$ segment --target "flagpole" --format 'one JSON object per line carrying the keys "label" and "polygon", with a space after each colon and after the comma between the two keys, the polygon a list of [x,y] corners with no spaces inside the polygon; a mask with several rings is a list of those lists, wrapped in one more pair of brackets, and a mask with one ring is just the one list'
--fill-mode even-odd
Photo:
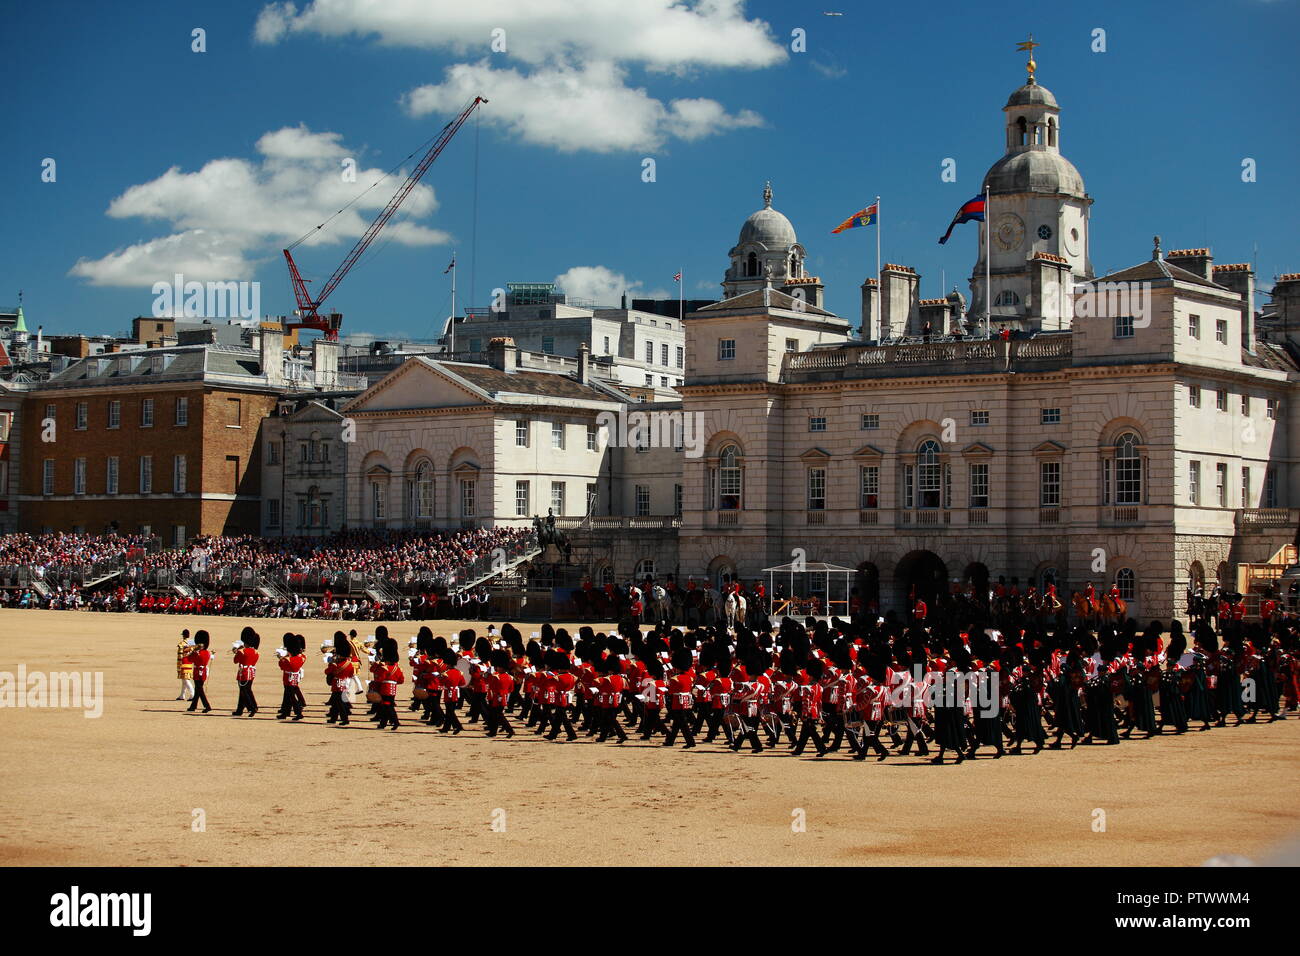
{"label": "flagpole", "polygon": [[878,195],[875,200],[877,209],[876,222],[877,227],[876,270],[875,278],[877,279],[877,301],[879,304],[879,284],[881,265],[881,231],[882,227],[881,222],[881,199]]}
{"label": "flagpole", "polygon": [[455,347],[455,325],[456,299],[456,270],[457,266],[455,250],[453,250],[453,256],[451,269],[452,275],[451,302],[450,333],[450,352],[454,359]]}
{"label": "flagpole", "polygon": [[990,189],[986,182],[985,187],[985,214],[984,218],[986,245],[985,253],[986,265],[986,338],[991,338],[991,228]]}
{"label": "flagpole", "polygon": [[684,321],[684,269],[680,269],[679,273],[681,277],[679,280],[679,321]]}

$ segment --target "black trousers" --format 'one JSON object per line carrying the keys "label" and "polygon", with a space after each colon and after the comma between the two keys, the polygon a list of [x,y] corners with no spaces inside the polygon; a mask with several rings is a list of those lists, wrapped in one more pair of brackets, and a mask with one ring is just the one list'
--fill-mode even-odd
{"label": "black trousers", "polygon": [[763,748],[758,736],[758,724],[762,718],[739,716],[740,732],[731,745],[737,752],[746,741],[750,742],[752,752],[761,752]]}
{"label": "black trousers", "polygon": [[684,737],[687,747],[695,747],[695,739],[690,724],[690,711],[684,709],[670,710],[670,727],[665,742],[666,747],[674,744],[679,733]]}
{"label": "black trousers", "polygon": [[327,716],[327,723],[333,723],[337,722],[341,725],[347,725],[349,721],[352,707],[351,701],[344,701],[343,692],[335,690],[331,694],[329,701],[329,708]]}
{"label": "black trousers", "polygon": [[459,733],[463,728],[459,720],[457,712],[460,704],[460,701],[446,701],[444,720],[441,729],[442,732],[447,732],[453,730]]}
{"label": "black trousers", "polygon": [[661,709],[645,707],[643,711],[642,720],[639,731],[642,738],[648,740],[656,733],[667,735],[668,729],[663,720]]}
{"label": "black trousers", "polygon": [[194,680],[194,691],[188,711],[195,711],[201,701],[205,712],[212,710],[205,693],[205,680],[197,677]]}
{"label": "black trousers", "polygon": [[395,696],[387,695],[381,695],[378,710],[379,717],[378,728],[383,729],[390,725],[395,728],[400,726],[395,706]]}
{"label": "black trousers", "polygon": [[813,744],[820,756],[827,752],[825,743],[818,729],[817,720],[805,717],[802,724],[801,732],[793,752],[796,756],[801,754],[810,740]]}
{"label": "black trousers", "polygon": [[498,732],[503,732],[508,737],[513,737],[515,733],[505,715],[505,707],[488,704],[485,708],[486,714],[486,726],[487,736],[496,736]]}
{"label": "black trousers", "polygon": [[239,692],[239,696],[237,705],[234,715],[239,717],[246,709],[250,715],[257,713],[258,706],[253,691],[253,681],[238,682]]}
{"label": "black trousers", "polygon": [[856,756],[860,759],[865,759],[869,747],[879,756],[887,756],[888,752],[880,742],[879,737],[884,720],[873,721],[864,719],[855,745],[853,731],[848,732],[850,748],[856,751]]}
{"label": "black trousers", "polygon": [[545,709],[541,726],[545,726],[549,717],[551,727],[550,732],[546,735],[548,739],[556,740],[562,728],[569,740],[576,739],[576,733],[572,725],[567,707],[563,705],[557,705]]}
{"label": "black trousers", "polygon": [[601,727],[598,742],[604,742],[611,734],[617,736],[620,742],[627,740],[627,734],[618,719],[618,707],[604,707],[597,710],[598,720]]}
{"label": "black trousers", "polygon": [[282,718],[287,717],[291,712],[297,717],[302,717],[305,705],[305,699],[298,685],[285,685],[283,689],[283,697],[278,716]]}

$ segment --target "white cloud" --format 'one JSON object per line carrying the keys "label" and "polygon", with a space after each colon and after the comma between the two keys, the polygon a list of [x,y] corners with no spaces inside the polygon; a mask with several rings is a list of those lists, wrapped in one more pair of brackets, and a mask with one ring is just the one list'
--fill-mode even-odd
{"label": "white cloud", "polygon": [[[355,167],[355,180],[345,181],[343,161],[352,158],[336,132],[314,132],[301,125],[268,132],[255,144],[260,160],[225,158],[211,160],[194,173],[172,167],[154,180],[130,187],[111,203],[106,214],[117,219],[136,218],[168,222],[171,234],[138,242],[97,259],[80,258],[69,273],[96,285],[119,286],[149,285],[178,271],[195,280],[248,278],[257,263],[325,221],[333,212],[353,203],[305,244],[336,244],[361,237],[376,212],[386,204],[407,172],[403,171],[357,198],[359,192],[384,177],[384,170]],[[431,245],[449,242],[446,232],[395,218],[386,229],[384,239],[408,245]],[[435,212],[438,204],[432,187],[418,184],[406,199],[397,217],[420,218]]]}
{"label": "white cloud", "polygon": [[484,122],[501,126],[521,140],[567,152],[586,150],[598,152],[658,148],[670,137],[692,140],[727,130],[762,125],[763,119],[749,109],[730,115],[720,103],[709,99],[678,99],[666,105],[643,91],[626,86],[624,72],[609,61],[574,67],[561,65],[539,68],[526,76],[514,69],[494,69],[486,59],[474,64],[457,64],[446,69],[443,83],[419,87],[404,97],[405,106],[413,116],[459,111],[474,95],[481,93],[491,102],[480,112]]}
{"label": "white cloud", "polygon": [[463,56],[489,52],[494,30],[505,30],[506,52],[511,58],[535,65],[560,59],[604,59],[642,64],[652,69],[674,71],[690,67],[768,67],[784,61],[788,55],[765,21],[745,17],[743,0],[530,0],[383,0],[315,0],[300,11],[293,3],[272,3],[262,9],[253,34],[259,43],[274,44],[292,33],[310,33],[326,37],[375,37],[384,44],[444,50]]}
{"label": "white cloud", "polygon": [[576,266],[555,277],[554,283],[566,293],[570,301],[578,300],[602,306],[618,306],[625,291],[631,299],[634,295],[644,297],[641,291],[642,282],[630,281],[624,274],[615,272],[604,266]]}
{"label": "white cloud", "polygon": [[[526,4],[510,0],[384,0],[316,0],[300,10],[293,3],[273,3],[263,8],[253,34],[259,43],[277,44],[291,34],[313,34],[325,37],[375,37],[380,43],[436,50],[474,59],[447,67],[442,83],[416,87],[403,98],[413,116],[456,113],[480,92],[491,101],[481,116],[527,142],[567,152],[585,150],[604,152],[661,147],[670,137],[693,140],[734,129],[763,125],[761,116],[749,109],[730,114],[722,103],[706,98],[659,99],[626,82],[629,66],[680,75],[704,69],[766,68],[787,61],[788,55],[765,21],[745,17],[743,0],[532,0]],[[504,55],[491,48],[494,38],[505,43]]]}

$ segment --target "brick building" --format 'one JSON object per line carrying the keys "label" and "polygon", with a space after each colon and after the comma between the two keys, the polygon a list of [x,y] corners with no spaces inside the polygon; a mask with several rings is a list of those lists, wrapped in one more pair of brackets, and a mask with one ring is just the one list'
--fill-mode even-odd
{"label": "brick building", "polygon": [[[22,482],[20,526],[25,530],[150,531],[177,545],[196,534],[258,533],[261,493],[261,426],[285,392],[311,389],[316,384],[312,372],[288,367],[280,335],[264,331],[254,347],[203,345],[133,351],[83,358],[29,392],[24,402]],[[317,353],[334,348],[323,343]]]}

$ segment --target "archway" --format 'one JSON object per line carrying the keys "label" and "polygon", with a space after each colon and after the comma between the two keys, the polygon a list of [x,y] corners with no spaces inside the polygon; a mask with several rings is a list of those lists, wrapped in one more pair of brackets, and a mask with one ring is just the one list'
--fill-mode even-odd
{"label": "archway", "polygon": [[879,611],[880,585],[879,568],[872,562],[864,561],[857,566],[854,582],[854,590],[864,612]]}
{"label": "archway", "polygon": [[918,550],[909,553],[898,564],[895,573],[897,603],[899,607],[910,608],[916,599],[924,600],[929,606],[935,606],[939,597],[947,593],[947,566],[933,551]]}
{"label": "archway", "polygon": [[963,577],[963,584],[973,589],[975,596],[982,602],[986,602],[989,594],[990,573],[986,565],[981,562],[972,562],[966,566]]}

